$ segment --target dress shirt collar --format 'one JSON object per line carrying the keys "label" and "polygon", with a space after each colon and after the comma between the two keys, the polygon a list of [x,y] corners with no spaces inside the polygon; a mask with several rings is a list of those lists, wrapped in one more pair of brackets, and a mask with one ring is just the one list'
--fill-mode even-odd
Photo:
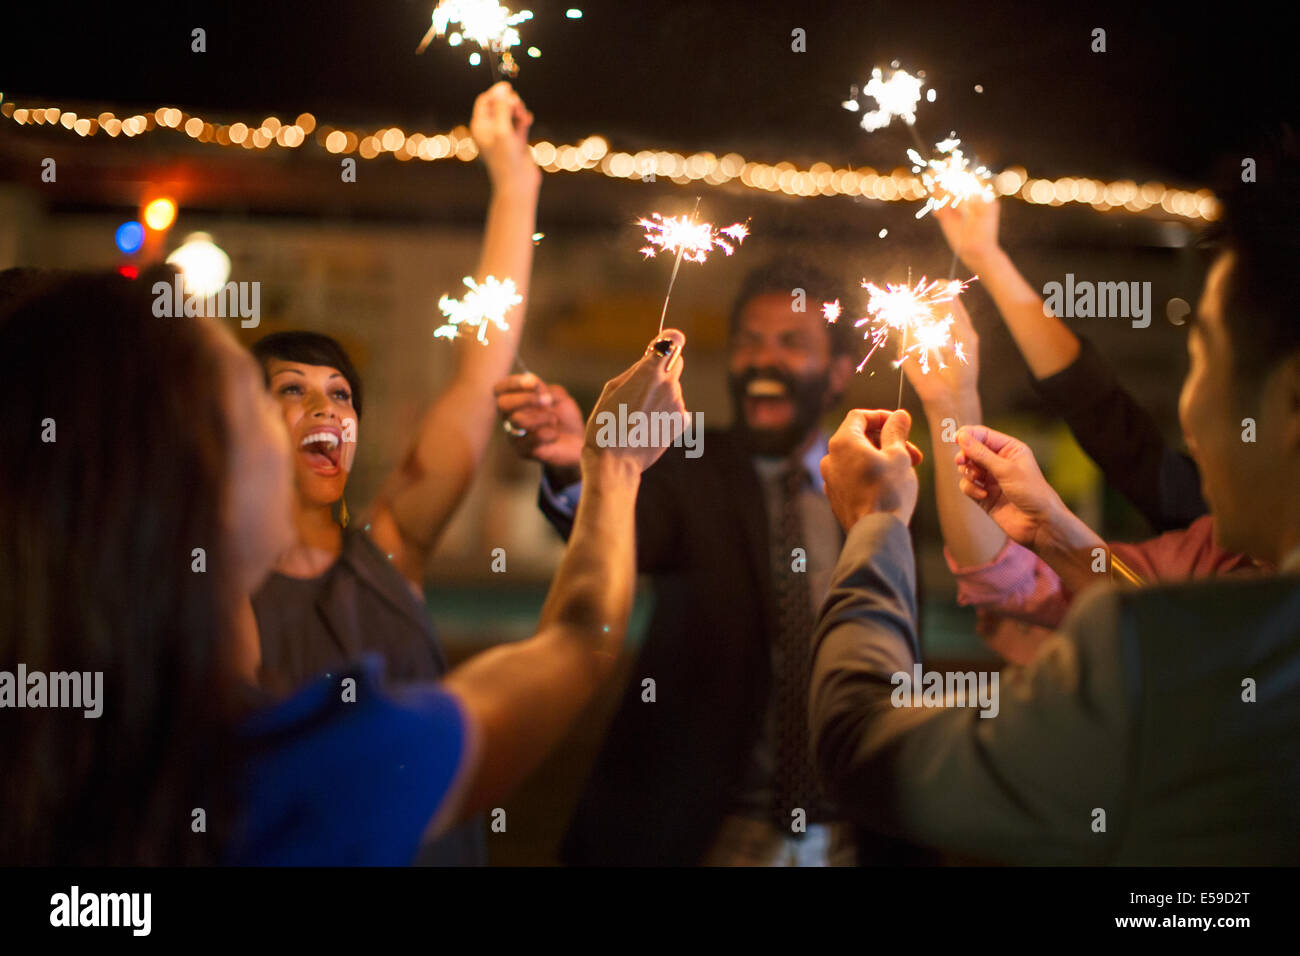
{"label": "dress shirt collar", "polygon": [[[828,452],[828,437],[824,431],[819,428],[816,433],[813,440],[801,458],[802,464],[809,475],[812,487],[816,489],[819,494],[824,494],[824,484],[820,470],[820,461]],[[774,469],[785,459],[764,456],[753,456],[761,472]]]}

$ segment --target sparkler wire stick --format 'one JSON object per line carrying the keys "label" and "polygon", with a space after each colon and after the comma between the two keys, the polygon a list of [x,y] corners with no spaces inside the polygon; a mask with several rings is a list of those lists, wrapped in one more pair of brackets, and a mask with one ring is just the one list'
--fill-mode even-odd
{"label": "sparkler wire stick", "polygon": [[437,26],[434,22],[429,28],[418,45],[415,51],[417,55],[422,54],[429,45],[436,34]]}
{"label": "sparkler wire stick", "polygon": [[[659,327],[659,334],[662,335],[671,294],[684,252],[684,245],[680,245],[678,250],[667,293],[661,314],[661,319]],[[698,195],[691,216],[693,224],[700,204],[700,199]]]}
{"label": "sparkler wire stick", "polygon": [[[898,395],[896,403],[896,410],[901,409],[901,400],[905,375],[903,367],[900,361],[900,377]],[[903,330],[902,345],[900,353],[900,359],[905,359],[907,346],[907,327],[905,326]],[[910,272],[909,274],[909,285],[910,283]]]}
{"label": "sparkler wire stick", "polygon": [[[416,48],[416,54],[423,53],[435,37],[446,35],[450,46],[457,47],[466,42],[478,45],[479,51],[471,54],[469,62],[477,67],[479,57],[486,57],[494,83],[500,80],[502,74],[513,76],[518,68],[509,50],[521,42],[517,26],[534,18],[531,10],[514,12],[494,0],[439,0],[433,12],[431,25]],[[491,58],[500,56],[500,66]]]}
{"label": "sparkler wire stick", "polygon": [[911,135],[914,143],[919,151],[925,151],[926,149],[914,125],[910,123],[905,123],[905,125]]}

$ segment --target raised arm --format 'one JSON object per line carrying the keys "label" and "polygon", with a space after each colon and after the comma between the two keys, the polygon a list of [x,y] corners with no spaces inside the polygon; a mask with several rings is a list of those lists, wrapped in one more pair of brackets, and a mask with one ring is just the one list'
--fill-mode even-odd
{"label": "raised arm", "polygon": [[384,485],[367,518],[377,545],[393,556],[393,563],[411,582],[422,583],[425,563],[467,490],[492,436],[495,414],[492,384],[508,372],[516,352],[527,308],[540,171],[532,159],[526,138],[533,118],[508,83],[499,82],[476,99],[470,128],[491,180],[491,195],[481,256],[474,278],[481,283],[488,276],[512,280],[523,301],[507,312],[508,331],[493,329],[484,346],[471,335],[452,342],[458,358],[454,378],[426,410],[412,443]]}
{"label": "raised arm", "polygon": [[979,363],[979,343],[966,310],[959,299],[952,302],[953,324],[952,328],[953,346],[960,345],[966,357],[965,364],[953,355],[944,355],[944,367],[932,366],[930,372],[922,373],[914,361],[905,362],[903,366],[909,381],[921,399],[931,438],[937,511],[945,547],[952,562],[963,568],[978,567],[991,562],[1005,546],[1007,537],[976,503],[961,492],[959,471],[954,463],[957,427],[982,424],[981,406],[977,390]]}
{"label": "raised arm", "polygon": [[[679,356],[663,357],[650,349],[638,363],[607,384],[588,424],[580,462],[584,487],[570,541],[545,603],[535,636],[519,643],[494,648],[467,661],[447,676],[445,687],[458,698],[469,724],[471,745],[454,791],[434,822],[440,829],[497,801],[524,778],[562,737],[611,667],[623,643],[635,587],[636,567],[634,510],[642,471],[660,457],[664,447],[601,447],[597,441],[599,415],[625,404],[631,412],[686,414],[679,383],[683,363]],[[685,337],[671,329],[665,333],[681,350]]]}
{"label": "raised arm", "polygon": [[934,211],[948,243],[955,253],[979,278],[992,297],[1021,354],[1036,379],[1044,379],[1063,370],[1077,358],[1080,350],[1079,340],[1060,319],[1044,308],[1043,300],[1024,278],[998,243],[999,206],[996,201],[985,202],[976,200]]}
{"label": "raised arm", "polygon": [[998,243],[998,203],[977,201],[935,211],[949,245],[988,289],[1018,349],[1030,369],[1037,394],[1051,410],[1065,420],[1081,447],[1100,467],[1108,481],[1132,501],[1158,531],[1184,527],[1207,510],[1199,490],[1199,475],[1193,461],[1168,443],[1155,420],[1120,383],[1113,371],[1087,342],[1079,339],[1045,304]]}

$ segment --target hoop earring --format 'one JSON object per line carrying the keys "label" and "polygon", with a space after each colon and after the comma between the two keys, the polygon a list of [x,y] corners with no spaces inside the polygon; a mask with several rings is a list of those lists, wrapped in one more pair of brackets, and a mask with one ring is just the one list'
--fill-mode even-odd
{"label": "hoop earring", "polygon": [[349,514],[345,500],[341,498],[340,501],[340,520],[342,527],[347,528],[349,521]]}

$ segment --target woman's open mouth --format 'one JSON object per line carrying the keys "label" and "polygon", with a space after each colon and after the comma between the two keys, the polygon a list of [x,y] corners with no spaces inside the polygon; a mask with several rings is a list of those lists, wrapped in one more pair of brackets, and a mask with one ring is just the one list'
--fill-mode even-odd
{"label": "woman's open mouth", "polygon": [[317,428],[306,434],[299,443],[298,451],[312,469],[324,475],[333,475],[339,471],[339,455],[341,443],[341,434],[338,430],[329,428]]}

